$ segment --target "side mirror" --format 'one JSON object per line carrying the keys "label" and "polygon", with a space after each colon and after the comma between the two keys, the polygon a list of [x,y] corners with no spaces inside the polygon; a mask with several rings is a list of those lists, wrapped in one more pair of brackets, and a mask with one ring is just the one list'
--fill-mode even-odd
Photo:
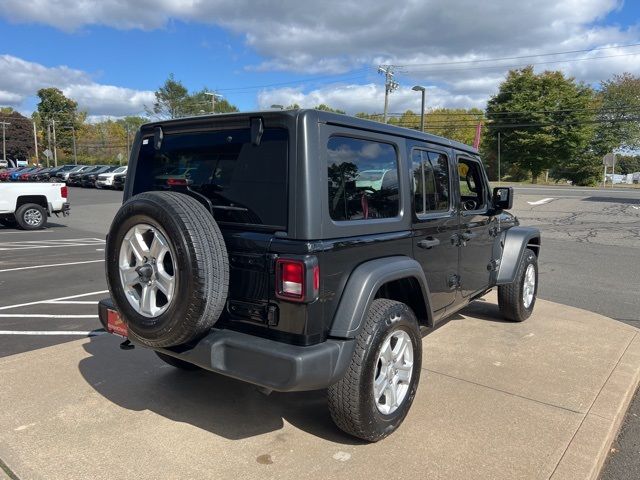
{"label": "side mirror", "polygon": [[493,205],[495,209],[504,210],[508,210],[512,208],[513,204],[513,195],[514,195],[512,187],[495,187],[493,190]]}

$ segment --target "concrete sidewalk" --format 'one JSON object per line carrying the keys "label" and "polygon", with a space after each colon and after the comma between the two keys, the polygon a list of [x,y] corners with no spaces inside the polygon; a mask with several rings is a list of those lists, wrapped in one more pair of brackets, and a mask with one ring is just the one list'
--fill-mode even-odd
{"label": "concrete sidewalk", "polygon": [[331,423],[323,392],[262,395],[249,385],[206,372],[181,372],[163,364],[152,352],[137,348],[132,351],[120,351],[116,337],[104,336],[4,358],[0,362],[0,458],[19,479],[161,479],[291,478],[516,479],[596,478],[640,377],[640,339],[635,328],[586,311],[538,300],[535,315],[522,325],[500,322],[494,296],[490,295],[424,338],[423,370],[418,396],[403,426],[392,436],[376,444],[364,444],[340,433]]}

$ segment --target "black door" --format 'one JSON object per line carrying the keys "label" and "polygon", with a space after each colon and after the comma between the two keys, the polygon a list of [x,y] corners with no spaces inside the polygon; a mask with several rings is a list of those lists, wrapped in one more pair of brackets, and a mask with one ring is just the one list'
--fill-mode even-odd
{"label": "black door", "polygon": [[460,230],[459,234],[460,252],[460,265],[459,269],[460,281],[460,286],[463,296],[468,296],[483,290],[488,286],[489,282],[493,243],[495,232],[494,226],[495,218],[490,214],[489,195],[489,187],[482,167],[478,160],[460,156],[457,159],[457,171],[460,189]]}
{"label": "black door", "polygon": [[431,306],[437,317],[444,313],[444,309],[455,301],[458,260],[458,247],[456,241],[459,225],[458,215],[452,205],[451,186],[451,168],[448,152],[436,147],[414,145],[411,151],[411,172],[414,198],[413,205],[414,214],[413,229],[413,245],[414,257],[423,267],[431,295]]}

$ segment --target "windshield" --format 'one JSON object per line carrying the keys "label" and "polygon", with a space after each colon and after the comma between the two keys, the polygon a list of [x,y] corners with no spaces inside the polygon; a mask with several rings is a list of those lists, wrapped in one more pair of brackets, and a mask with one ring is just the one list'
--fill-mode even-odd
{"label": "windshield", "polygon": [[136,169],[133,195],[148,190],[183,190],[187,188],[208,198],[214,206],[214,215],[217,221],[251,225],[258,225],[275,229],[287,229],[287,185],[288,133],[287,129],[265,128],[259,147],[251,143],[250,129],[246,129],[170,134],[165,134],[160,151],[153,148],[153,137],[143,138]]}
{"label": "windshield", "polygon": [[114,172],[111,173],[121,173],[125,171],[126,171],[127,167],[125,166],[121,167],[119,167],[112,171]]}

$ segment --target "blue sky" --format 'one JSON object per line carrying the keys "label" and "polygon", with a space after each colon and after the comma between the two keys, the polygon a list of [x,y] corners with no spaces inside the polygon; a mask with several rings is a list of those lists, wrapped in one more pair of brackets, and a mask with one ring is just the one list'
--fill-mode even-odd
{"label": "blue sky", "polygon": [[[274,103],[308,106],[324,103],[350,111],[382,111],[383,79],[375,70],[380,63],[405,66],[395,69],[401,88],[390,96],[391,111],[418,110],[420,99],[410,87],[420,83],[428,88],[428,108],[483,106],[513,62],[567,61],[538,67],[560,69],[582,81],[594,84],[624,70],[640,75],[640,46],[542,57],[535,55],[640,43],[640,2],[609,0],[541,0],[534,2],[495,0],[487,4],[469,0],[419,2],[399,1],[390,9],[388,2],[373,0],[362,2],[328,0],[324,3],[286,0],[268,5],[246,0],[139,0],[124,6],[121,0],[84,1],[64,0],[4,0],[0,6],[0,32],[4,41],[0,49],[0,103],[29,113],[34,107],[37,88],[56,85],[94,117],[137,114],[152,102],[152,92],[172,73],[190,89],[212,88],[243,110],[263,109]],[[525,60],[473,62],[520,55],[533,55]],[[453,66],[433,65],[464,61]],[[587,61],[584,57],[607,57]]]}

